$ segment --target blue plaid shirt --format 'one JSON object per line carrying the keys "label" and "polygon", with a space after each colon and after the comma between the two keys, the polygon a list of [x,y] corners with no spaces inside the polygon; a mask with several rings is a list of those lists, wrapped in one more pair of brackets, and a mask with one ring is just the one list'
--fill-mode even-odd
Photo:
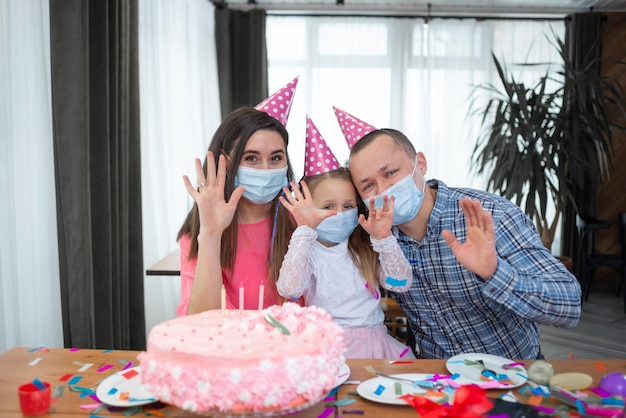
{"label": "blue plaid shirt", "polygon": [[[581,311],[581,290],[577,279],[544,247],[532,222],[515,204],[496,195],[472,189],[448,188],[442,181],[430,180],[429,186],[438,189],[436,200],[427,228],[427,235],[419,242],[405,235],[394,226],[393,232],[406,256],[412,264],[414,279],[410,292],[392,294],[406,313],[416,338],[418,354],[424,358],[446,358],[463,353],[486,353],[512,359],[535,359],[540,352],[538,323],[568,328],[577,325]],[[498,264],[495,273],[486,281],[461,266],[440,233],[449,229],[461,243],[466,239],[466,225],[464,215],[457,202],[466,196],[479,201],[484,209],[491,212],[495,224]]]}

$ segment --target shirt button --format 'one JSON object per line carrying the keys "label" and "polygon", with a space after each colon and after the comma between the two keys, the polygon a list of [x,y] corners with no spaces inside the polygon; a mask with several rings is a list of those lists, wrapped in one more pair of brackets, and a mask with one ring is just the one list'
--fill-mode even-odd
{"label": "shirt button", "polygon": [[490,292],[493,293],[497,290],[496,289],[492,287],[492,288],[489,289]]}

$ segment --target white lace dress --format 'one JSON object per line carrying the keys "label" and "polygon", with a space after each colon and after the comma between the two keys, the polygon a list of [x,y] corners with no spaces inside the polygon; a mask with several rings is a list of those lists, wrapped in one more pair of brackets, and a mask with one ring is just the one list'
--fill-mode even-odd
{"label": "white lace dress", "polygon": [[[353,262],[349,254],[347,240],[332,247],[326,247],[317,241],[317,233],[308,226],[300,226],[294,231],[282,266],[277,284],[278,291],[283,297],[295,299],[304,296],[305,304],[317,306],[327,310],[338,324],[344,328],[347,347],[346,358],[413,358],[411,351],[388,334],[384,325],[384,315],[379,303],[380,297],[377,288],[375,296],[366,286],[366,282]],[[382,269],[378,281],[383,288],[396,292],[405,292],[412,286],[412,272],[409,262],[404,256],[394,235],[381,240],[371,239],[373,249],[378,252]]]}

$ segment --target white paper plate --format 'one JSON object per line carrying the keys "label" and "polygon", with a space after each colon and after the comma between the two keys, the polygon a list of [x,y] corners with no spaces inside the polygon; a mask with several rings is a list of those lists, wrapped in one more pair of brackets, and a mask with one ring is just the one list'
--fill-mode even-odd
{"label": "white paper plate", "polygon": [[[102,381],[97,388],[96,394],[100,401],[108,405],[124,407],[144,405],[158,401],[147,386],[141,383],[140,370],[139,366],[117,372]],[[123,392],[128,394],[128,399],[121,399],[120,396]]]}
{"label": "white paper plate", "polygon": [[346,381],[347,381],[349,377],[351,372],[349,366],[344,362],[340,368],[340,369],[337,375],[337,380],[335,386],[338,386],[342,384]]}
{"label": "white paper plate", "polygon": [[519,387],[527,382],[528,378],[526,369],[522,366],[518,365],[513,368],[506,369],[502,367],[515,362],[502,357],[486,354],[474,353],[467,353],[450,357],[445,364],[449,372],[453,374],[458,373],[460,377],[454,380],[460,384],[479,384],[487,382],[481,378],[483,369],[479,364],[466,364],[466,359],[470,362],[475,362],[482,359],[486,368],[492,370],[498,375],[506,375],[511,384],[503,382],[497,387],[493,387],[493,389],[502,389]]}
{"label": "white paper plate", "polygon": [[[404,405],[409,406],[406,402],[398,397],[407,394],[424,395],[428,390],[420,387],[415,387],[410,383],[399,382],[382,377],[376,377],[365,381],[357,386],[357,393],[362,397],[371,401],[380,403],[398,405]],[[390,376],[413,380],[425,380],[431,378],[433,374],[408,373],[406,374],[394,374]],[[396,394],[395,385],[397,383],[401,385],[401,394]],[[380,386],[383,390],[378,390]]]}

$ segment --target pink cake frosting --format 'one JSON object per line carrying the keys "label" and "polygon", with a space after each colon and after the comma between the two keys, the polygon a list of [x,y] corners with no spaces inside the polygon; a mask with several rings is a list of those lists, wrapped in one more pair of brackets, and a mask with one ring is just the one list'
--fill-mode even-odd
{"label": "pink cake frosting", "polygon": [[[345,349],[342,329],[332,321],[331,315],[318,307],[304,307],[291,302],[258,311],[214,310],[178,318],[156,325],[149,334],[147,350],[139,355],[142,381],[151,389],[157,399],[192,412],[201,413],[211,411],[234,412],[283,410],[317,402],[336,385],[337,375],[344,360],[343,353]],[[288,329],[289,336],[263,318],[269,313]]]}

